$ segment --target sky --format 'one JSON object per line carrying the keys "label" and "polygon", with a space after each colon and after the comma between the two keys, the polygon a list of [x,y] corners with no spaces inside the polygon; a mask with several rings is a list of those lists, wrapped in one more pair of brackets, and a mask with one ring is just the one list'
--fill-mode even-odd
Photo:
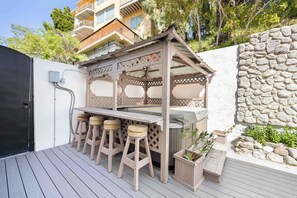
{"label": "sky", "polygon": [[10,32],[10,28],[11,24],[16,24],[35,28],[42,27],[42,22],[44,21],[51,22],[50,13],[55,8],[63,8],[69,6],[71,10],[75,8],[75,3],[79,0],[0,0],[0,9],[1,7],[0,16],[0,37],[8,37],[13,35]]}

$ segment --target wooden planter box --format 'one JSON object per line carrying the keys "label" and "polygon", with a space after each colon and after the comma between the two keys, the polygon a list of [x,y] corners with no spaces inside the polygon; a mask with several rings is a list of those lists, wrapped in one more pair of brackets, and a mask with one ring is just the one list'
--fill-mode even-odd
{"label": "wooden planter box", "polygon": [[173,177],[175,180],[184,185],[193,191],[196,191],[201,184],[204,180],[203,172],[203,168],[205,156],[201,156],[199,159],[194,162],[188,160],[184,158],[185,153],[187,149],[184,149],[174,154],[175,162],[175,171]]}
{"label": "wooden planter box", "polygon": [[213,133],[214,135],[218,135],[217,136],[216,142],[219,143],[226,144],[227,140],[227,135],[224,131],[214,130]]}

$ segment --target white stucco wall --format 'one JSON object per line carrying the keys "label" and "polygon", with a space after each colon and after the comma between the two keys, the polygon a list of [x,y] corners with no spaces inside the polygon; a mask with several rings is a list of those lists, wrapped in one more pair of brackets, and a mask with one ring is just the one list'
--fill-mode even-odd
{"label": "white stucco wall", "polygon": [[[70,96],[68,92],[56,89],[56,105],[54,95],[55,89],[52,83],[48,82],[48,71],[59,71],[61,76],[65,69],[79,70],[76,66],[59,63],[40,59],[34,57],[33,71],[34,69],[34,122],[35,150],[37,151],[68,143],[70,130],[69,125],[68,114],[70,102]],[[74,91],[76,97],[75,106],[85,106],[86,92],[86,75],[75,71],[65,71],[64,75],[65,83],[60,85],[71,89]],[[73,126],[76,126],[76,122],[74,118]],[[81,112],[74,111],[74,115],[75,115]],[[79,71],[85,72],[83,69]]]}
{"label": "white stucco wall", "polygon": [[237,66],[238,65],[237,54],[238,46],[232,46],[230,47],[214,50],[203,52],[198,54],[206,63],[216,71],[215,75],[212,79],[209,85],[208,102],[209,117],[208,120],[208,131],[211,131],[215,129],[222,130],[228,129],[233,125],[235,121],[236,109],[236,102],[237,80],[237,75],[238,71]]}

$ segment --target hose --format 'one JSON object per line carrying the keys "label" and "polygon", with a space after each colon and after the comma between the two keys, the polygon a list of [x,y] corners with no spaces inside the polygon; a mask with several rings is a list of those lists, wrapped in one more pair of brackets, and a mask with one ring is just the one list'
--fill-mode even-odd
{"label": "hose", "polygon": [[70,89],[60,86],[56,81],[54,84],[54,86],[58,89],[63,90],[69,93],[71,97],[71,100],[69,110],[69,123],[70,127],[69,140],[70,143],[71,139],[71,132],[73,136],[74,134],[74,132],[72,123],[73,111],[75,103],[75,96],[74,92]]}

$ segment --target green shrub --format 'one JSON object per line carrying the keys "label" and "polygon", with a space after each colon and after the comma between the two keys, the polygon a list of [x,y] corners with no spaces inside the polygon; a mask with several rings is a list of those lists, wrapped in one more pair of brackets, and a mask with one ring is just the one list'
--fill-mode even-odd
{"label": "green shrub", "polygon": [[253,138],[257,141],[261,143],[262,144],[264,144],[266,141],[266,134],[263,129],[264,128],[259,126],[255,126],[250,128],[246,131],[246,135],[247,135]]}
{"label": "green shrub", "polygon": [[285,130],[281,135],[281,139],[280,141],[285,144],[289,147],[295,148],[297,145],[297,135],[296,130],[287,127],[283,129]]}
{"label": "green shrub", "polygon": [[281,141],[281,135],[276,129],[271,126],[267,125],[269,126],[265,126],[264,129],[266,135],[266,139],[267,141],[277,143]]}
{"label": "green shrub", "polygon": [[297,147],[297,129],[293,128],[285,127],[283,132],[279,132],[276,128],[273,127],[268,125],[269,126],[255,126],[251,127],[246,131],[246,135],[251,137],[262,144],[266,142],[283,143],[290,147],[294,148]]}

